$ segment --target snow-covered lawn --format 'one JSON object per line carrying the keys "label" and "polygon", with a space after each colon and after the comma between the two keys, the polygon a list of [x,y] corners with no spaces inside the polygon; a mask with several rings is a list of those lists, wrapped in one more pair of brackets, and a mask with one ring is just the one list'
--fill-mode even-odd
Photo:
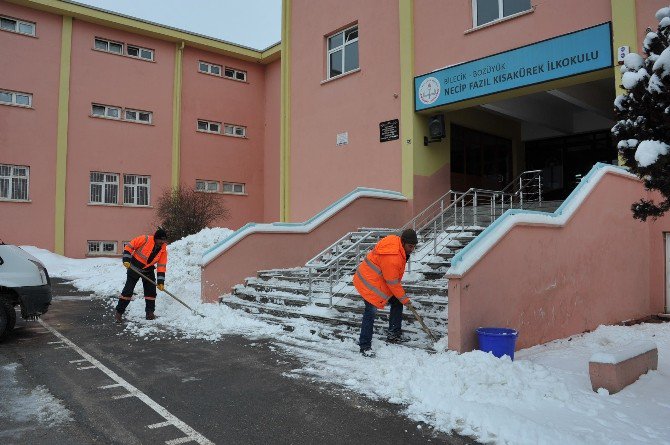
{"label": "snow-covered lawn", "polygon": [[[460,355],[444,349],[444,340],[437,345],[441,352],[433,353],[396,345],[387,345],[375,338],[376,359],[361,357],[355,344],[338,340],[325,340],[310,334],[311,321],[297,320],[293,333],[263,322],[246,313],[221,305],[200,303],[200,259],[202,251],[229,235],[228,229],[206,229],[200,233],[170,244],[166,287],[206,317],[194,315],[166,295],[159,295],[156,312],[160,318],[155,321],[144,321],[144,301],[132,302],[126,314],[126,332],[146,338],[173,337],[175,342],[182,338],[197,338],[215,341],[224,335],[237,334],[253,338],[269,338],[280,350],[299,358],[304,365],[288,374],[286,378],[308,378],[332,383],[374,398],[401,404],[406,416],[446,432],[453,430],[484,442],[518,444],[591,444],[670,443],[670,324],[646,324],[629,327],[603,325],[593,332],[518,351],[514,362],[476,351]],[[607,348],[640,340],[653,341],[659,348],[659,367],[616,395],[591,391],[588,373],[588,361],[592,354]],[[24,246],[26,250],[45,262],[51,276],[71,279],[76,287],[109,298],[110,313],[125,279],[125,272],[120,259],[98,258],[79,260],[62,257],[45,250]]]}

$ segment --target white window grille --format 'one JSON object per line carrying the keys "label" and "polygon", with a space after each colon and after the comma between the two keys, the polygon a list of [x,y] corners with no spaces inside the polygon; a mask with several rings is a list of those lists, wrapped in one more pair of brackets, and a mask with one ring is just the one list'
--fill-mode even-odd
{"label": "white window grille", "polygon": [[117,241],[99,241],[95,240],[93,241],[89,240],[87,243],[88,247],[87,251],[89,255],[113,255],[117,253]]}
{"label": "white window grille", "polygon": [[198,119],[197,122],[197,131],[219,134],[221,133],[221,123],[217,122],[202,120]]}
{"label": "white window grille", "polygon": [[200,72],[217,76],[221,76],[222,68],[222,66],[202,61],[199,61],[198,68],[199,72]]}
{"label": "white window grille", "polygon": [[152,112],[144,111],[129,109],[124,109],[124,120],[141,123],[152,124]]}
{"label": "white window grille", "polygon": [[215,193],[219,191],[219,181],[203,180],[196,180],[196,191]]}
{"label": "white window grille", "polygon": [[26,35],[35,36],[36,24],[34,23],[3,16],[0,16],[0,29],[8,31]]}
{"label": "white window grille", "polygon": [[104,117],[112,119],[121,119],[121,108],[119,107],[97,104],[93,103],[92,106],[92,113],[91,111],[92,116]]}
{"label": "white window grille", "polygon": [[327,62],[328,78],[332,78],[357,69],[359,68],[358,26],[357,25],[332,35],[327,38]]}
{"label": "white window grille", "polygon": [[90,172],[90,203],[99,204],[118,204],[119,175],[115,173],[94,172]]}
{"label": "white window grille", "polygon": [[483,25],[487,23],[493,22],[518,13],[530,10],[531,6],[530,0],[472,0],[473,16],[473,26],[475,27]]}
{"label": "white window grille", "polygon": [[32,107],[32,94],[6,90],[0,90],[0,104],[15,105],[15,106]]}
{"label": "white window grille", "polygon": [[119,54],[123,55],[123,50],[124,44],[122,43],[100,38],[95,38],[94,43],[94,47],[95,49],[112,53]]}
{"label": "white window grille", "polygon": [[223,182],[223,193],[234,194],[245,194],[246,192],[246,185],[243,183],[241,183]]}
{"label": "white window grille", "polygon": [[247,77],[247,72],[242,70],[237,69],[228,67],[226,67],[224,71],[224,76],[232,79],[242,81],[246,81]]}
{"label": "white window grille", "polygon": [[29,199],[29,167],[27,166],[0,164],[0,200],[26,201]]}
{"label": "white window grille", "polygon": [[128,44],[126,47],[126,54],[130,57],[137,58],[149,61],[154,61],[154,50],[133,45]]}
{"label": "white window grille", "polygon": [[150,176],[144,176],[124,174],[124,205],[144,206],[148,206],[150,201]]}
{"label": "white window grille", "polygon": [[246,127],[242,126],[235,125],[229,124],[225,124],[224,127],[224,134],[233,136],[242,137],[246,137]]}

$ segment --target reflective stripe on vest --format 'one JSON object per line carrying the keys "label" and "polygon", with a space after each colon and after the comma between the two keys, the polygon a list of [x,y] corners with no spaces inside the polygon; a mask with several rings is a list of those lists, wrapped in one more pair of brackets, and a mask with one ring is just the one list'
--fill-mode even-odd
{"label": "reflective stripe on vest", "polygon": [[376,273],[381,276],[383,276],[382,273],[381,269],[377,267],[374,263],[371,262],[367,256],[366,256],[364,261],[365,261],[368,266]]}
{"label": "reflective stripe on vest", "polygon": [[366,280],[363,277],[360,272],[360,271],[357,270],[356,275],[367,288],[376,294],[385,301],[389,301],[387,300],[392,297],[390,296],[389,296],[384,293],[379,289],[371,284]]}

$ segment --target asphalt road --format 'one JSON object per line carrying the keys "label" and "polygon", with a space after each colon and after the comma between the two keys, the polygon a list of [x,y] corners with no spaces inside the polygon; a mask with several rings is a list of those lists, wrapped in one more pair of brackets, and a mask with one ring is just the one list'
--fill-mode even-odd
{"label": "asphalt road", "polygon": [[[230,335],[217,342],[190,340],[145,340],[124,332],[122,327],[113,323],[112,311],[100,299],[88,297],[63,284],[55,284],[54,289],[55,301],[40,322],[17,321],[17,328],[0,346],[0,444],[177,444],[181,443],[254,444],[331,444],[354,443],[379,444],[409,444],[432,443],[467,444],[477,443],[467,438],[438,434],[425,424],[417,424],[400,415],[401,406],[369,400],[360,395],[308,380],[284,377],[282,373],[295,369],[299,364],[271,349],[270,344]],[[56,418],[62,414],[71,420],[58,423]],[[20,409],[9,407],[7,403],[21,405]]]}

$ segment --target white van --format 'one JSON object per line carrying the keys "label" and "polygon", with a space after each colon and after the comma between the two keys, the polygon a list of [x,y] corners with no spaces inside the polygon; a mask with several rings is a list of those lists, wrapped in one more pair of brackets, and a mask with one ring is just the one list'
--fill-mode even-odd
{"label": "white van", "polygon": [[46,269],[39,260],[15,245],[0,244],[0,341],[14,328],[16,320],[15,306],[20,306],[21,316],[25,319],[33,319],[47,312],[52,299],[50,278]]}

